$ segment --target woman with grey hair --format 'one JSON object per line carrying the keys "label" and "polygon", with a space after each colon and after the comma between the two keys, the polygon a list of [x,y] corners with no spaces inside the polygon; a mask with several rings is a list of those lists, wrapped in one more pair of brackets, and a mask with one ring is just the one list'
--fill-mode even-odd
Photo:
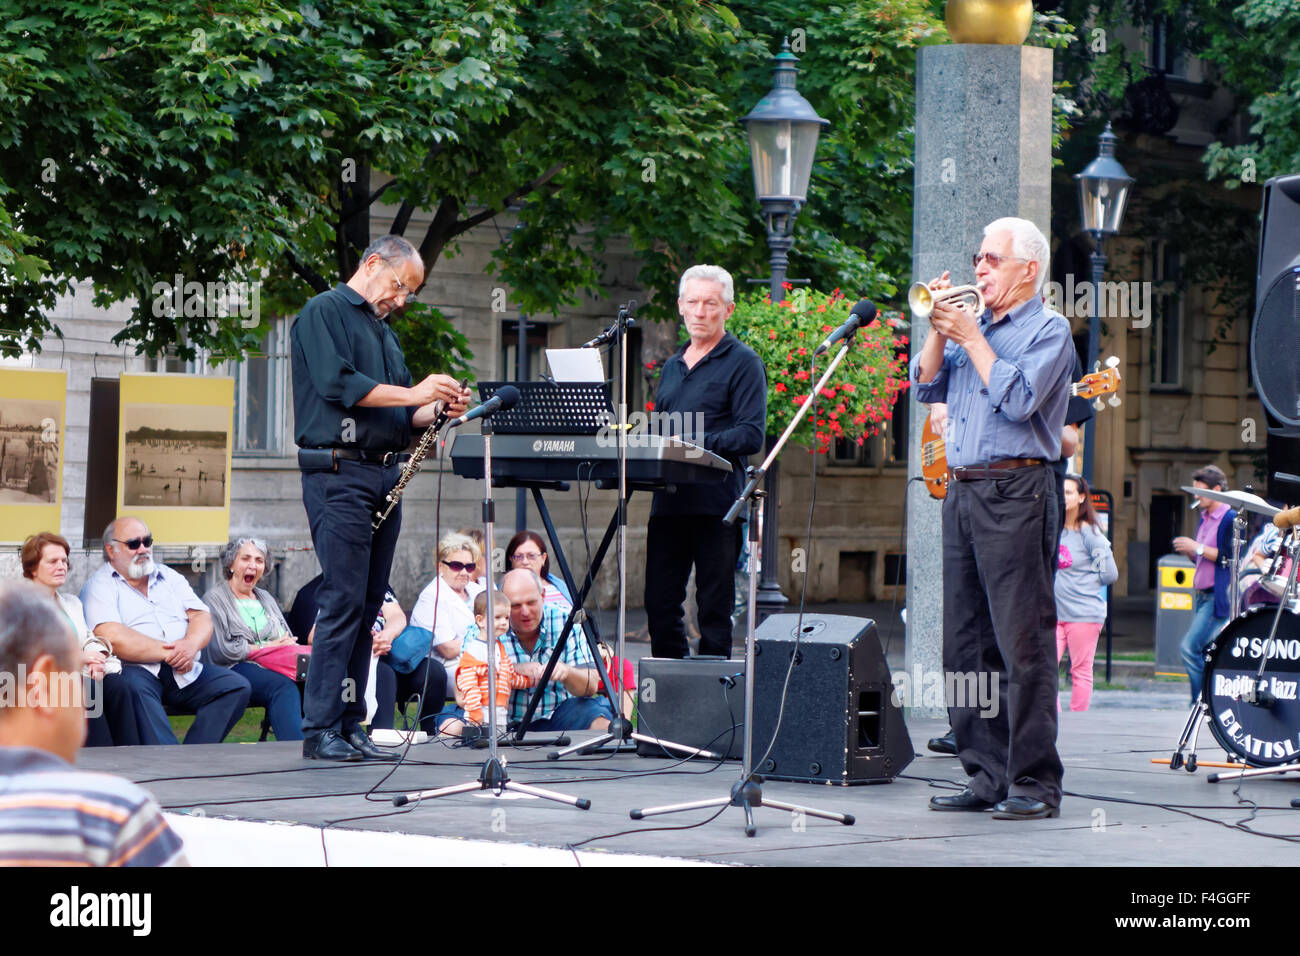
{"label": "woman with grey hair", "polygon": [[274,597],[257,586],[266,571],[267,545],[259,539],[246,537],[231,540],[223,552],[220,560],[227,582],[217,584],[202,596],[212,617],[213,631],[208,650],[213,663],[228,667],[245,678],[251,686],[250,705],[265,707],[277,740],[303,740],[301,698],[296,684],[287,676],[256,662],[272,648],[297,644]]}

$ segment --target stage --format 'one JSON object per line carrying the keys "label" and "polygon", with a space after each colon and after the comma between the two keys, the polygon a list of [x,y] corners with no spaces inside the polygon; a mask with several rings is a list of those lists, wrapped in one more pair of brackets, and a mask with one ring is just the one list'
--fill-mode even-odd
{"label": "stage", "polygon": [[[546,760],[547,749],[502,749],[514,780],[591,800],[590,811],[534,798],[470,793],[394,810],[391,795],[474,780],[487,752],[447,748],[436,742],[412,748],[407,762],[386,779],[392,765],[336,765],[302,761],[298,743],[278,743],[83,750],[78,766],[122,774],[152,792],[171,816],[195,865],[736,865],[869,866],[1038,865],[1138,866],[1295,865],[1300,837],[1300,812],[1288,806],[1300,793],[1296,775],[1245,781],[1238,800],[1234,783],[1207,784],[1205,766],[1192,775],[1150,762],[1169,757],[1185,719],[1181,693],[1165,693],[1139,706],[1101,706],[1085,713],[1062,713],[1059,747],[1065,765],[1065,795],[1059,819],[1027,822],[993,820],[989,813],[939,813],[926,808],[930,795],[949,792],[964,778],[954,757],[918,756],[893,783],[840,787],[769,781],[763,791],[773,799],[853,814],[853,827],[765,808],[756,811],[757,837],[743,835],[743,810],[730,807],[710,823],[682,830],[715,814],[707,809],[633,822],[629,809],[725,796],[738,774],[738,763],[675,762],[627,754]],[[946,729],[939,720],[914,720],[907,725],[919,755],[928,738]],[[1198,760],[1223,762],[1226,757],[1204,730]],[[1247,831],[1232,825],[1252,816],[1252,801],[1260,806]]]}

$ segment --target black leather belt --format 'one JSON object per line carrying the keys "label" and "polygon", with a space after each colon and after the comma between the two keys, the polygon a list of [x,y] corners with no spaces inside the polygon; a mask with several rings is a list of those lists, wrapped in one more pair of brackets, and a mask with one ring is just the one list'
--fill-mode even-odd
{"label": "black leather belt", "polygon": [[390,451],[385,452],[350,448],[303,448],[298,451],[299,467],[305,471],[332,471],[336,470],[338,460],[342,459],[386,466],[406,463],[411,457],[409,453]]}
{"label": "black leather belt", "polygon": [[1045,460],[1034,458],[1013,458],[984,463],[978,465],[953,467],[949,471],[949,479],[959,481],[981,479],[991,479],[1003,476],[999,473],[1043,465]]}
{"label": "black leather belt", "polygon": [[340,459],[358,461],[386,466],[406,463],[410,458],[410,454],[406,452],[386,451],[374,451],[362,449],[344,448],[334,448],[333,452],[336,459]]}

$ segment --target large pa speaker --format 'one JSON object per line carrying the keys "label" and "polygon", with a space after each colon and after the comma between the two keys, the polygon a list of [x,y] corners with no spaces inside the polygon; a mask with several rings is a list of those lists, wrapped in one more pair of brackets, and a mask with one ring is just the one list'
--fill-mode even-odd
{"label": "large pa speaker", "polygon": [[[1251,375],[1262,402],[1270,416],[1270,433],[1283,438],[1300,439],[1300,366],[1296,343],[1300,341],[1300,174],[1270,179],[1265,185],[1256,294],[1257,305],[1251,335]],[[1270,471],[1285,469],[1270,462]]]}
{"label": "large pa speaker", "polygon": [[[872,620],[838,615],[803,614],[782,614],[770,616],[756,632],[753,768],[764,777],[781,780],[843,784],[891,782],[915,756],[900,708],[894,703],[892,679]],[[782,714],[782,692],[788,672],[790,677]]]}
{"label": "large pa speaker", "polygon": [[[740,759],[743,749],[744,693],[745,661],[708,657],[681,659],[642,658],[638,663],[638,732],[662,741],[725,754],[729,759]],[[684,754],[649,741],[637,740],[637,753],[641,756],[681,758]]]}

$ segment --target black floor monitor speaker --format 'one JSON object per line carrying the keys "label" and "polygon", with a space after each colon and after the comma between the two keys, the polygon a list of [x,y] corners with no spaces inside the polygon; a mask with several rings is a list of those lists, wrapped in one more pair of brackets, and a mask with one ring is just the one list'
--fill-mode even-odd
{"label": "black floor monitor speaker", "polygon": [[[719,753],[726,752],[729,759],[740,759],[743,748],[744,692],[745,661],[706,657],[682,659],[641,658],[638,665],[637,731],[664,741]],[[637,754],[643,756],[682,758],[682,754],[645,741],[637,741]]]}
{"label": "black floor monitor speaker", "polygon": [[[890,782],[911,762],[915,755],[901,710],[894,701],[891,676],[872,620],[838,615],[804,614],[796,653],[797,614],[769,616],[756,633],[753,769],[765,777],[781,780],[843,784]],[[779,731],[773,743],[787,670],[791,674]]]}

